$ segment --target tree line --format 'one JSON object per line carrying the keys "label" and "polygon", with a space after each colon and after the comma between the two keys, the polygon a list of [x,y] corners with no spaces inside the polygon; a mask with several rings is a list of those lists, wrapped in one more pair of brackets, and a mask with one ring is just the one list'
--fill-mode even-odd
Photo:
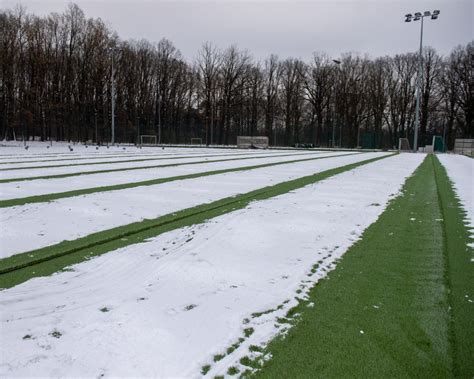
{"label": "tree line", "polygon": [[[111,102],[115,99],[115,135],[118,142],[137,142],[140,135],[158,135],[162,143],[189,143],[192,138],[200,138],[207,144],[235,144],[237,135],[268,136],[272,145],[291,145],[301,143],[328,146],[389,148],[397,146],[399,137],[412,139],[415,119],[415,85],[418,63],[418,54],[409,53],[372,59],[355,53],[346,53],[336,59],[317,51],[309,62],[293,58],[281,59],[273,54],[263,61],[255,60],[247,50],[240,49],[235,45],[222,49],[209,42],[203,44],[193,62],[187,62],[171,41],[164,39],[154,44],[146,40],[123,40],[100,19],[87,18],[77,5],[71,3],[63,14],[54,13],[41,17],[29,14],[21,6],[11,10],[0,10],[0,127],[1,139],[11,139],[108,142],[111,138]],[[445,135],[450,147],[456,138],[473,138],[473,80],[474,42],[454,48],[449,56],[441,57],[431,46],[423,49],[419,142],[421,146],[429,144],[433,135]]]}

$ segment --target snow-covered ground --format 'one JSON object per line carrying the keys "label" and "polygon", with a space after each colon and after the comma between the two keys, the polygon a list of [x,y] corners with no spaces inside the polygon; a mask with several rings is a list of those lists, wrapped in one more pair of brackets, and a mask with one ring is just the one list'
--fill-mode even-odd
{"label": "snow-covered ground", "polygon": [[141,148],[131,147],[125,149],[114,147],[107,149],[104,147],[97,148],[93,147],[85,148],[84,146],[74,147],[74,151],[70,151],[65,144],[60,150],[57,149],[53,151],[43,149],[31,149],[27,151],[21,149],[0,147],[0,161],[2,162],[30,160],[31,161],[59,159],[74,159],[81,158],[96,159],[100,157],[140,156],[190,155],[217,154],[244,153],[263,154],[273,150],[226,149],[192,148],[168,148],[164,149],[157,147],[145,147]]}
{"label": "snow-covered ground", "polygon": [[348,164],[386,155],[388,153],[365,153],[282,165],[170,182],[156,185],[96,193],[75,197],[61,199],[46,203],[37,203],[0,209],[1,235],[0,258],[55,244],[65,240],[73,240],[96,232],[142,220],[155,218],[184,209],[264,187]]}
{"label": "snow-covered ground", "polygon": [[[462,155],[446,154],[440,154],[438,157],[440,161],[446,169],[448,176],[453,184],[462,206],[466,213],[465,223],[470,228],[472,233],[471,235],[474,239],[474,159]],[[474,242],[469,245],[474,248]]]}
{"label": "snow-covered ground", "polygon": [[[250,159],[252,156],[237,157],[233,156],[216,158],[201,158],[155,161],[153,165],[179,164],[204,161],[209,163],[184,165],[179,166],[148,168],[129,171],[121,171],[74,176],[64,178],[34,179],[20,182],[0,183],[0,200],[13,199],[82,189],[136,182],[182,175],[187,175],[202,172],[227,169],[272,163],[300,160],[312,157],[316,158],[330,156],[346,155],[351,153],[316,153],[297,155],[278,154],[264,155]],[[49,169],[37,171],[36,175],[50,175]],[[91,171],[95,166],[95,170],[102,170],[105,165],[91,166]],[[221,160],[223,159],[233,159],[228,161],[211,163],[214,160]],[[24,170],[23,175],[27,176],[28,170]],[[5,178],[0,171],[0,178]],[[109,168],[117,168],[111,164]],[[137,162],[136,166],[143,166]]]}
{"label": "snow-covered ground", "polygon": [[[278,155],[274,152],[269,152],[265,154],[251,152],[226,152],[228,153],[210,151],[206,153],[198,154],[192,152],[188,152],[179,154],[172,153],[154,154],[141,154],[137,152],[133,154],[107,155],[106,154],[90,156],[84,155],[71,158],[57,157],[34,158],[9,160],[0,159],[0,169],[4,171],[7,170],[33,168],[39,166],[44,167],[48,167],[60,165],[76,165],[80,168],[91,163],[101,163],[105,164],[110,163],[119,163],[122,161],[130,161],[153,160],[157,161],[161,159],[174,159],[200,157],[204,158],[211,157],[219,157],[223,158],[228,157],[261,156],[269,155],[273,154]],[[296,154],[304,154],[310,152],[281,152],[278,154],[287,154],[291,153]]]}
{"label": "snow-covered ground", "polygon": [[[34,279],[0,293],[1,335],[0,376],[43,376],[54,377],[73,376],[198,377],[203,364],[212,363],[209,377],[222,374],[248,352],[248,345],[264,343],[276,333],[275,320],[295,304],[295,293],[302,285],[306,288],[325,275],[326,271],[382,212],[390,198],[397,194],[405,180],[423,160],[423,154],[402,154],[372,163],[277,197],[253,203],[246,208],[216,218],[205,224],[173,231],[139,244],[126,247],[74,266],[71,271]],[[296,176],[371,157],[367,155],[328,159],[282,168],[268,175],[269,169],[246,177],[226,175],[223,181],[207,178],[201,184],[184,181],[159,195],[162,185],[137,198],[126,198],[129,204],[141,203],[140,207],[128,210],[146,216],[150,207],[156,212],[161,208],[147,198],[159,198],[169,193],[187,207],[189,192],[202,193],[195,199],[200,202],[212,201],[208,188],[222,197],[237,192],[288,179],[292,175],[285,171],[297,171]],[[20,207],[9,221],[26,231],[35,224],[25,225],[29,218],[37,221],[48,208]],[[215,364],[212,358],[237,341],[249,326],[256,331],[234,352]],[[92,202],[87,198],[86,203],[96,223],[111,226],[103,217],[97,218]],[[281,310],[252,319],[251,313],[264,311],[284,304]],[[309,270],[319,259],[324,261],[314,276],[307,277]],[[66,199],[79,202],[69,206],[79,216],[80,199]],[[107,209],[117,218],[126,210]],[[97,207],[108,208],[112,202]],[[61,206],[51,204],[51,210]],[[51,223],[45,230],[56,227]]]}
{"label": "snow-covered ground", "polygon": [[[210,153],[207,158],[201,155],[194,157],[184,156],[180,159],[163,157],[159,160],[152,160],[132,162],[115,162],[98,165],[88,165],[88,163],[73,166],[55,167],[48,167],[34,168],[15,170],[8,170],[0,171],[0,178],[3,180],[21,178],[29,178],[34,179],[35,177],[60,175],[113,169],[118,170],[141,167],[143,168],[173,164],[179,164],[196,162],[221,160],[226,159],[240,159],[238,158],[257,156],[263,157],[265,156],[270,157],[275,156],[288,155],[288,153],[282,153],[278,154],[272,153],[267,155],[243,154],[242,155],[220,154],[216,156]],[[294,157],[300,156],[306,156],[309,154],[296,152]],[[311,153],[308,155],[319,155],[320,153]]]}
{"label": "snow-covered ground", "polygon": [[[6,141],[0,141],[0,158],[12,158],[16,159],[19,157],[37,157],[50,155],[61,156],[85,155],[90,156],[96,154],[130,154],[131,152],[146,153],[155,153],[159,152],[166,153],[182,153],[186,152],[195,153],[224,152],[222,153],[237,152],[248,152],[248,149],[230,149],[214,147],[211,149],[203,147],[194,147],[190,148],[180,147],[166,147],[162,149],[156,146],[152,147],[144,147],[140,149],[132,145],[125,145],[109,146],[109,148],[102,146],[96,151],[95,145],[86,146],[82,144],[70,144],[66,142],[53,142],[52,146],[46,142],[29,142],[27,151],[22,142]],[[70,145],[73,149],[73,151],[68,150]],[[266,150],[257,150],[263,152]]]}

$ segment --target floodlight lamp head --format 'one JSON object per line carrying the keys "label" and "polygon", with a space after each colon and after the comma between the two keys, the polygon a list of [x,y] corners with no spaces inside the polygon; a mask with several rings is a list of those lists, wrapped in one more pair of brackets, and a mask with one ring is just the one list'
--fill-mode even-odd
{"label": "floodlight lamp head", "polygon": [[425,11],[424,14],[424,16],[428,17],[431,16],[431,12],[429,11]]}
{"label": "floodlight lamp head", "polygon": [[417,21],[418,21],[422,18],[420,17],[416,17],[412,20]]}
{"label": "floodlight lamp head", "polygon": [[439,17],[436,15],[432,15],[431,18],[433,20],[435,20]]}
{"label": "floodlight lamp head", "polygon": [[440,10],[434,10],[433,13],[433,15],[438,16],[440,14]]}
{"label": "floodlight lamp head", "polygon": [[419,12],[416,12],[414,15],[414,16],[419,18],[420,17],[423,15]]}

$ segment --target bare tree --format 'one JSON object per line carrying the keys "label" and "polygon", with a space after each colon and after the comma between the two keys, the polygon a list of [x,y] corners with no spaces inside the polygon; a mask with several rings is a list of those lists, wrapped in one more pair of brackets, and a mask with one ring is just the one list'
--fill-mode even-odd
{"label": "bare tree", "polygon": [[[253,60],[248,52],[232,46],[222,51],[210,43],[204,43],[193,66],[188,63],[171,41],[164,39],[155,44],[145,41],[123,41],[99,19],[88,19],[77,5],[71,3],[64,13],[39,17],[28,15],[23,7],[0,11],[0,131],[3,138],[107,142],[111,137],[111,47],[114,51],[115,119],[117,141],[135,142],[140,134],[158,134],[162,142],[185,142],[191,137],[205,137],[206,143],[230,144],[238,134],[265,135],[275,144],[275,131],[279,129],[278,144],[306,142],[322,145],[329,141],[334,126],[340,144],[349,147],[360,145],[362,132],[371,138],[373,147],[396,146],[399,136],[412,138],[414,127],[414,103],[417,56],[411,53],[374,59],[352,54],[343,54],[340,65],[335,65],[325,53],[316,53],[308,63],[290,57],[282,62],[273,54],[262,63]],[[456,47],[448,58],[442,58],[431,48],[424,49],[420,138],[427,143],[445,127],[450,147],[456,137],[473,137],[472,60],[474,45],[473,41],[467,45]]]}
{"label": "bare tree", "polygon": [[285,124],[285,143],[289,145],[300,142],[301,121],[303,106],[304,95],[303,90],[303,80],[304,64],[302,61],[294,59],[287,59],[282,64],[282,96],[284,104]]}
{"label": "bare tree", "polygon": [[222,58],[221,72],[222,80],[223,101],[222,112],[222,123],[218,138],[219,138],[219,144],[223,143],[227,145],[229,141],[230,132],[231,128],[232,114],[235,99],[238,93],[236,86],[240,78],[245,75],[249,67],[250,57],[246,51],[240,51],[234,44],[224,51]]}
{"label": "bare tree", "polygon": [[322,140],[324,111],[330,102],[332,89],[332,82],[334,79],[334,73],[329,56],[323,53],[314,53],[312,61],[306,68],[305,73],[302,73],[306,97],[310,103],[314,114],[316,123],[312,128],[312,140],[316,146],[321,145]]}
{"label": "bare tree", "polygon": [[264,86],[264,99],[263,103],[265,115],[265,133],[273,144],[276,144],[273,131],[275,118],[278,111],[278,96],[282,70],[282,66],[279,62],[277,55],[270,55],[270,57],[265,60],[265,66],[263,74]]}
{"label": "bare tree", "polygon": [[221,53],[218,48],[207,42],[202,47],[198,54],[197,63],[199,77],[200,89],[203,94],[202,98],[205,111],[204,114],[206,137],[205,135],[206,144],[214,143],[214,120],[216,104],[216,95],[219,71],[220,71],[221,59]]}

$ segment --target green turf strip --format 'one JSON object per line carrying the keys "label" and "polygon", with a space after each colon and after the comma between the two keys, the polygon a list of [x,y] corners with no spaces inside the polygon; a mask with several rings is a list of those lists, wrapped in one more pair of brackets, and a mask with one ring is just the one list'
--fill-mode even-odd
{"label": "green turf strip", "polygon": [[[65,167],[82,166],[100,165],[109,164],[128,163],[149,161],[166,160],[186,159],[199,158],[224,157],[233,156],[241,156],[243,155],[248,156],[251,154],[245,153],[236,153],[232,154],[221,154],[203,155],[199,155],[191,156],[193,155],[183,156],[164,156],[148,158],[132,159],[121,160],[113,161],[106,161],[94,162],[61,164],[44,166],[44,165],[39,166],[35,166],[7,168],[0,169],[0,171],[12,171],[16,170],[39,169],[44,169]],[[306,155],[309,153],[291,153],[293,154],[273,155],[267,155],[263,156],[260,154],[255,154],[250,157],[259,158],[284,156],[297,155]],[[94,159],[100,159],[99,157]]]}
{"label": "green turf strip", "polygon": [[[269,158],[275,157],[275,155],[270,155],[266,156],[260,156],[242,157],[211,160],[212,161],[206,160],[202,161],[179,163],[174,163],[161,165],[145,166],[100,170],[81,172],[70,173],[64,174],[50,175],[36,176],[31,177],[19,178],[1,179],[0,183],[4,183],[24,181],[43,179],[56,179],[77,176],[105,173],[129,171],[148,169],[171,167],[208,163],[219,162],[254,159]],[[301,155],[301,153],[293,153],[289,154],[278,155],[277,157],[284,157],[288,156]],[[314,154],[320,154],[319,152]],[[308,154],[302,154],[305,155],[310,155]]]}
{"label": "green turf strip", "polygon": [[[156,156],[156,154],[141,153],[129,154],[109,154],[93,153],[85,157],[80,155],[78,156],[76,155],[64,158],[44,159],[37,160],[17,161],[12,161],[6,162],[0,159],[0,165],[14,164],[37,163],[50,162],[73,161],[87,160],[96,159],[119,158],[126,157],[134,157],[147,156],[149,157]],[[43,158],[41,157],[51,158],[51,156],[33,156],[30,158]],[[178,154],[170,154],[171,157]]]}
{"label": "green turf strip", "polygon": [[168,231],[182,227],[204,222],[209,219],[247,206],[251,201],[267,199],[305,186],[359,166],[392,156],[388,154],[383,156],[355,163],[321,172],[271,186],[264,187],[257,190],[186,209],[160,217],[130,224],[99,232],[71,241],[65,241],[61,243],[40,249],[19,254],[0,260],[0,288],[9,288],[33,277],[49,275],[75,263],[81,262],[89,257],[99,255],[121,247],[140,242]]}
{"label": "green turf strip", "polygon": [[[445,174],[430,155],[407,181],[400,196],[392,201],[380,218],[365,231],[361,240],[348,250],[336,268],[312,288],[307,299],[291,310],[291,314],[300,313],[299,320],[284,338],[276,338],[267,347],[264,353],[271,353],[272,357],[255,376],[259,378],[299,378],[372,377],[376,378],[409,377],[441,378],[454,376],[469,377],[473,376],[473,305],[463,299],[465,293],[473,294],[473,271],[466,248],[468,240],[466,229],[462,224],[461,212]],[[314,308],[307,307],[308,302],[314,302]]]}
{"label": "green turf strip", "polygon": [[449,287],[449,299],[451,310],[451,337],[453,344],[454,376],[464,378],[474,378],[474,254],[474,250],[466,244],[473,242],[468,229],[463,221],[466,215],[454,191],[447,175],[446,171],[437,158],[433,158],[433,162],[438,191],[439,204],[444,222],[444,245],[446,257],[446,277]]}
{"label": "green turf strip", "polygon": [[[193,157],[194,154],[201,154],[203,153],[189,152],[181,152],[165,153],[161,156],[161,150],[158,154],[149,152],[143,152],[131,153],[132,149],[126,153],[115,153],[93,152],[88,154],[87,156],[82,156],[88,152],[80,153],[77,155],[68,155],[67,153],[60,155],[41,155],[29,156],[31,158],[54,158],[52,159],[29,160],[23,161],[13,161],[5,162],[4,159],[11,159],[17,157],[13,155],[8,158],[0,158],[0,165],[13,164],[52,162],[88,160],[95,159],[119,158],[134,157],[155,157],[159,156],[164,157],[168,156],[171,157],[178,155],[191,154],[186,157]],[[241,154],[248,154],[253,151],[242,153],[232,153],[232,155]],[[231,155],[227,152],[222,152],[221,156]],[[29,157],[27,156],[20,156],[25,159]]]}
{"label": "green turf strip", "polygon": [[[54,157],[77,157],[81,155],[87,151],[82,152],[78,151],[74,152],[66,151],[65,147],[63,152],[51,153],[45,153],[37,152],[30,154],[10,154],[0,155],[0,162],[7,159],[18,158],[38,158],[45,157],[49,158]],[[98,151],[93,154],[99,155],[104,153],[114,155],[122,151],[111,152],[113,151],[104,150],[102,151]]]}
{"label": "green turf strip", "polygon": [[[144,186],[155,185],[178,180],[182,180],[214,175],[242,171],[281,165],[321,159],[341,157],[360,153],[347,154],[332,156],[321,156],[289,161],[268,163],[259,165],[247,166],[203,172],[163,178],[113,185],[88,188],[63,192],[12,199],[4,200],[0,200],[0,208],[23,205],[31,203],[35,203],[51,201],[60,199],[89,194],[115,190],[119,190]],[[169,167],[167,165],[159,167]]]}

